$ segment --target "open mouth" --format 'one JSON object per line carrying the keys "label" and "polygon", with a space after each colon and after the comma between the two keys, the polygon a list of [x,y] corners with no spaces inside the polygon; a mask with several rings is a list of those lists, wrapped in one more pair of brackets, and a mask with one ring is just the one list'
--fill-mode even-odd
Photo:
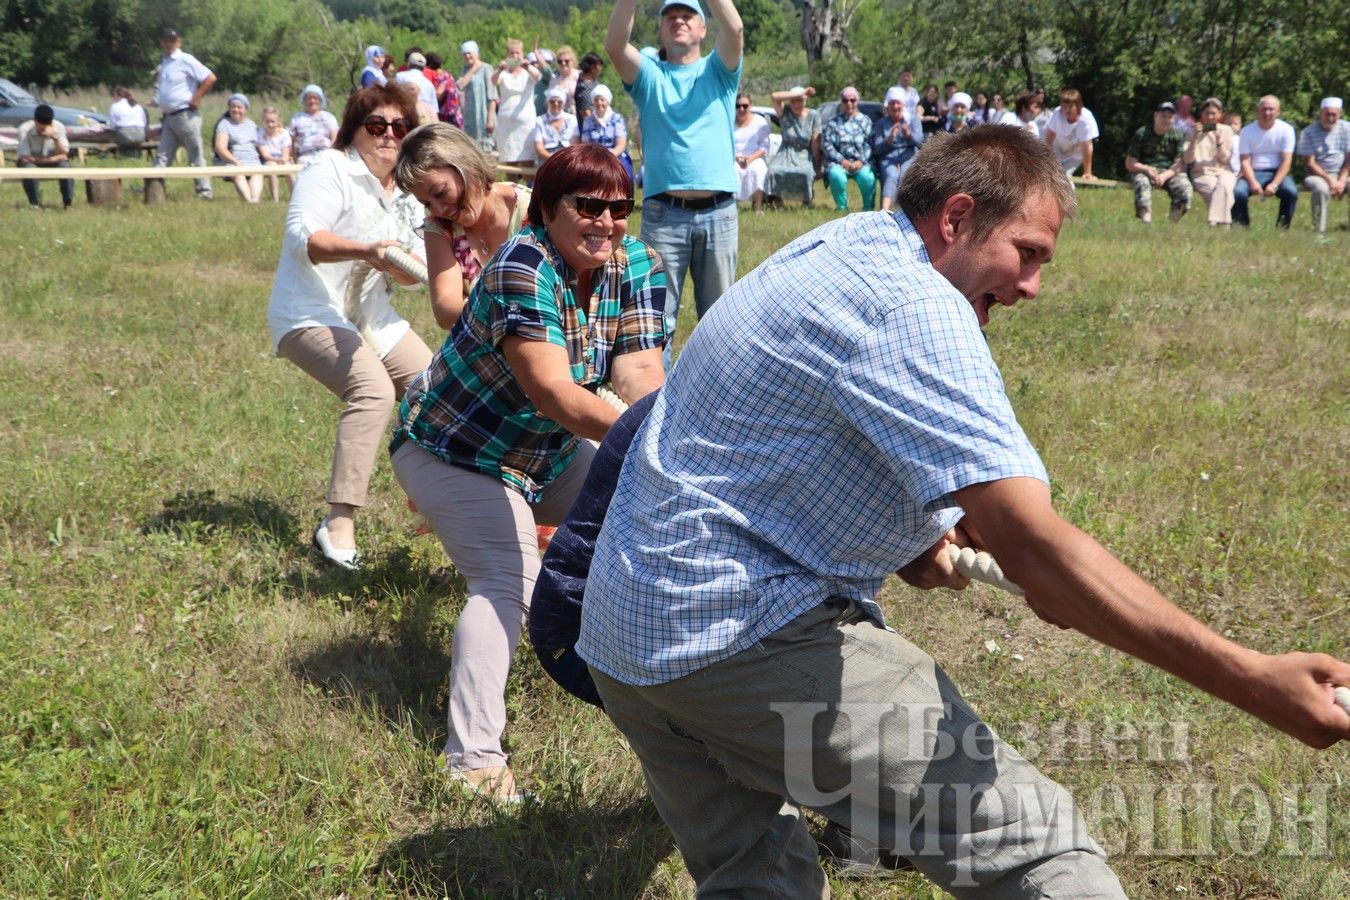
{"label": "open mouth", "polygon": [[584,245],[588,251],[597,252],[606,249],[610,242],[610,234],[604,234],[596,235],[588,234],[583,234],[582,237]]}

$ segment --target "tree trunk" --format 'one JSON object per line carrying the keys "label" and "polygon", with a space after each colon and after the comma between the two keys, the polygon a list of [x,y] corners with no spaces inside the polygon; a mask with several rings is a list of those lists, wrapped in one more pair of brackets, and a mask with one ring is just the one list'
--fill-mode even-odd
{"label": "tree trunk", "polygon": [[813,72],[818,62],[832,50],[836,29],[833,5],[834,0],[805,0],[802,10],[802,20],[801,25],[803,45],[807,54],[808,69]]}

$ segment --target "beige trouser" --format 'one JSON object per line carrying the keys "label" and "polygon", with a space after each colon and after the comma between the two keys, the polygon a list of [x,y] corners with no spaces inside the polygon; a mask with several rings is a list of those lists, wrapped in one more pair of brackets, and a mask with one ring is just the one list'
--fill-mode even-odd
{"label": "beige trouser", "polygon": [[563,473],[543,490],[543,498],[533,505],[497,477],[449,464],[409,441],[397,449],[390,460],[396,477],[432,528],[467,587],[465,604],[456,624],[452,649],[446,754],[450,769],[457,771],[507,765],[500,740],[506,723],[505,691],[511,660],[518,643],[540,568],[536,525],[560,525],[584,483],[596,448],[588,442],[580,440],[575,458]]}
{"label": "beige trouser", "polygon": [[327,502],[361,507],[366,503],[369,479],[395,402],[402,396],[410,380],[429,367],[433,354],[419,336],[410,331],[381,359],[354,330],[330,327],[311,327],[292,330],[281,339],[277,354],[291,361],[346,403],[338,419]]}
{"label": "beige trouser", "polygon": [[1236,176],[1228,169],[1209,171],[1198,175],[1192,174],[1191,179],[1197,192],[1205,199],[1207,206],[1207,220],[1210,225],[1232,224],[1231,211],[1233,204]]}

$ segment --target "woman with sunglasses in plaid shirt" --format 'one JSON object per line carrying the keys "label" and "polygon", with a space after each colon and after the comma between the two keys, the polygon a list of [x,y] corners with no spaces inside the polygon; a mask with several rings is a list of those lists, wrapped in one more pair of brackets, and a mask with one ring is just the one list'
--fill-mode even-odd
{"label": "woman with sunglasses in plaid shirt", "polygon": [[[502,803],[522,798],[500,742],[506,720],[505,687],[540,565],[535,527],[561,523],[581,487],[598,443],[620,414],[594,392],[607,381],[626,402],[633,403],[663,384],[665,273],[657,252],[625,232],[633,206],[631,181],[617,159],[601,146],[569,146],[550,157],[539,170],[528,213],[528,225],[504,243],[486,263],[458,319],[428,370],[413,381],[402,403],[391,449],[394,474],[431,526],[467,587],[467,598],[456,625],[451,662],[447,769],[465,789]],[[427,199],[431,216],[451,214],[456,197],[433,193]]]}
{"label": "woman with sunglasses in plaid shirt", "polygon": [[[352,515],[365,504],[369,479],[391,411],[410,379],[428,366],[432,352],[391,305],[394,281],[411,284],[411,279],[383,261],[381,248],[398,245],[420,257],[425,252],[412,229],[420,220],[420,205],[395,185],[393,171],[401,141],[417,120],[416,100],[401,87],[391,84],[361,88],[350,96],[333,148],[322,152],[298,177],[287,215],[281,255],[269,305],[268,322],[275,350],[342,399],[327,498],[330,510],[313,534],[313,542],[327,561],[349,570],[359,567]],[[368,278],[349,309],[348,281],[359,262],[384,274]]]}

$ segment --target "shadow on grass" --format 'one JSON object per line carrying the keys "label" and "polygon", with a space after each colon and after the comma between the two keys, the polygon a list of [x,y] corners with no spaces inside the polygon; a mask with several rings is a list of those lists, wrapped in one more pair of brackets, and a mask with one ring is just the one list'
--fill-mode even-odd
{"label": "shadow on grass", "polygon": [[630,898],[640,894],[662,861],[674,851],[673,840],[646,794],[580,803],[546,797],[487,824],[437,827],[392,843],[375,865],[373,875],[402,895],[497,898],[519,896]]}
{"label": "shadow on grass", "polygon": [[316,595],[339,591],[345,586],[371,591],[368,604],[398,605],[396,610],[381,609],[367,631],[347,634],[311,649],[291,660],[290,670],[297,679],[317,686],[336,699],[374,709],[387,723],[410,723],[421,740],[443,740],[447,674],[450,670],[449,633],[443,614],[447,604],[446,591],[429,583],[424,575],[414,576],[392,559],[384,564],[392,570],[382,577],[378,568],[363,570],[360,576],[330,569],[317,579],[293,577],[304,582],[302,589]]}
{"label": "shadow on grass", "polygon": [[240,531],[257,530],[279,541],[292,541],[296,526],[295,517],[273,501],[263,497],[218,498],[214,490],[199,490],[191,489],[179,493],[163,501],[161,511],[147,519],[141,529],[143,534],[158,532],[171,532],[189,540],[202,530],[211,531],[223,528]]}

